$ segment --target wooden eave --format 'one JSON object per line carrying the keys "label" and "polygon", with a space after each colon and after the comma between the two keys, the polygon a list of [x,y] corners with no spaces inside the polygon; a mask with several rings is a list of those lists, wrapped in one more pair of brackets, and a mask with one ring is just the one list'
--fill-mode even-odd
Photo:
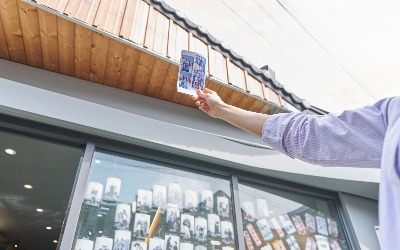
{"label": "wooden eave", "polygon": [[233,61],[164,14],[143,0],[38,0],[38,2],[17,0],[0,0],[0,58],[105,85],[191,107],[196,107],[189,95],[177,93],[176,86],[181,50],[191,50],[207,56],[208,62],[208,77],[206,81],[207,87],[218,92],[222,99],[228,103],[247,110],[265,113],[273,113],[286,112],[286,102],[280,95]]}

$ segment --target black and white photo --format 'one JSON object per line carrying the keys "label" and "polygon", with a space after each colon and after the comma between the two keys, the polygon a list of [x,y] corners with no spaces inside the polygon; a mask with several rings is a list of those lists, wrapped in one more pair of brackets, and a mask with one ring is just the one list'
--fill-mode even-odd
{"label": "black and white photo", "polygon": [[189,239],[193,237],[194,233],[194,217],[193,215],[185,214],[181,214],[181,224],[180,231],[183,238],[184,239]]}
{"label": "black and white photo", "polygon": [[131,208],[129,204],[117,204],[116,208],[116,212],[114,222],[114,227],[118,229],[125,229],[125,230],[129,229],[129,227],[131,215],[130,210],[131,212]]}
{"label": "black and white photo", "polygon": [[[329,242],[327,237],[325,236],[319,235],[315,235],[316,242],[318,247],[318,250],[330,250]],[[318,218],[317,219],[317,226],[318,224]],[[318,217],[319,217],[320,216],[315,216]],[[321,216],[320,218],[322,218]]]}
{"label": "black and white photo", "polygon": [[196,210],[198,203],[198,196],[196,191],[190,190],[186,190],[184,194],[184,205],[185,209],[190,211],[192,212],[196,211]]}
{"label": "black and white photo", "polygon": [[165,250],[164,244],[164,239],[156,238],[150,238],[149,243],[149,249],[147,250]]}
{"label": "black and white photo", "polygon": [[194,248],[193,244],[189,243],[180,243],[180,250],[194,250]]}
{"label": "black and white photo", "polygon": [[234,235],[233,226],[231,222],[227,221],[221,221],[221,238],[223,243],[226,244],[232,244],[234,241]]}
{"label": "black and white photo", "polygon": [[209,214],[207,215],[208,227],[208,235],[212,237],[216,237],[221,235],[221,230],[220,219],[218,215],[214,214]]}
{"label": "black and white photo", "polygon": [[181,200],[182,195],[181,188],[180,184],[173,182],[174,183],[170,183],[168,187],[168,203],[170,203],[178,205],[178,206],[181,205]]}
{"label": "black and white photo", "polygon": [[131,249],[129,250],[147,250],[147,244],[145,242],[141,241],[133,241],[131,244]]}
{"label": "black and white photo", "polygon": [[95,245],[94,250],[112,250],[113,243],[113,239],[105,237],[97,237],[95,243]]}
{"label": "black and white photo", "polygon": [[207,211],[211,213],[213,212],[214,201],[213,196],[213,192],[210,190],[203,190],[201,194],[201,200],[202,208]]}
{"label": "black and white photo", "polygon": [[89,182],[86,189],[85,196],[84,195],[85,204],[96,206],[98,206],[100,201],[102,197],[103,191],[103,185],[99,182]]}
{"label": "black and white photo", "polygon": [[150,215],[141,213],[136,213],[135,216],[134,225],[134,229],[133,231],[136,237],[139,238],[145,238],[147,235],[149,229],[150,223]]}
{"label": "black and white photo", "polygon": [[166,203],[167,194],[167,190],[166,186],[160,185],[153,185],[153,206],[157,208],[160,207],[164,207]]}
{"label": "black and white photo", "polygon": [[218,213],[219,216],[223,218],[228,218],[229,216],[229,200],[228,198],[223,196],[219,196],[218,198],[217,196]]}
{"label": "black and white photo", "polygon": [[143,189],[138,189],[137,198],[137,211],[142,212],[146,212],[150,211],[152,203],[152,191]]}
{"label": "black and white photo", "polygon": [[173,235],[167,235],[169,234],[165,235],[165,250],[179,250],[180,248],[180,240],[179,236]]}
{"label": "black and white photo", "polygon": [[207,247],[202,245],[198,245],[194,247],[194,250],[207,250]]}
{"label": "black and white photo", "polygon": [[86,239],[79,239],[76,241],[75,248],[73,249],[78,250],[91,250],[93,249],[93,245],[94,245],[93,241]]}
{"label": "black and white photo", "polygon": [[115,233],[114,239],[114,243],[113,250],[129,250],[130,248],[131,237],[131,233],[130,231],[120,230],[116,230]]}
{"label": "black and white photo", "polygon": [[121,184],[121,180],[117,178],[112,177],[108,177],[110,178],[107,178],[105,190],[103,199],[106,201],[112,202],[116,202],[118,199],[120,192]]}
{"label": "black and white photo", "polygon": [[262,198],[258,198],[256,201],[257,207],[257,213],[259,218],[268,217],[270,216],[269,211],[268,205],[266,200]]}
{"label": "black and white photo", "polygon": [[196,217],[195,220],[195,236],[196,240],[201,242],[205,242],[207,237],[207,219],[200,217]]}
{"label": "black and white photo", "polygon": [[167,208],[166,215],[166,226],[168,231],[173,232],[178,232],[180,224],[179,225],[180,217],[180,212],[178,208]]}

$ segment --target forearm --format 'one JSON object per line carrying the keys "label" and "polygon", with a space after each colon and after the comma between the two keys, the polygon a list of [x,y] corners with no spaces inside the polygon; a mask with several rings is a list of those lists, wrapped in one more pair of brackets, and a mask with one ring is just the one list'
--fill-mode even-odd
{"label": "forearm", "polygon": [[267,114],[258,113],[245,110],[226,104],[220,107],[217,113],[217,118],[224,120],[229,123],[244,130],[253,134],[261,137],[264,124],[268,118]]}

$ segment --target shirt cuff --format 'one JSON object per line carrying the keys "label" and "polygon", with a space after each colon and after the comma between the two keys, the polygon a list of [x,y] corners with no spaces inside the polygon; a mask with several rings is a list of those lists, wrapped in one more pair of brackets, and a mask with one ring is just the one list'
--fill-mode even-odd
{"label": "shirt cuff", "polygon": [[288,124],[297,113],[282,113],[268,116],[262,130],[262,139],[266,144],[283,153],[293,158],[287,151],[284,145],[284,133]]}

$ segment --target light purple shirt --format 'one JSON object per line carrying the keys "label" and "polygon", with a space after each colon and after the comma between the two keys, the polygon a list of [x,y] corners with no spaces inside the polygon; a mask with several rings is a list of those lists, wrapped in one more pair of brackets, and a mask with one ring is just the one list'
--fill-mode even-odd
{"label": "light purple shirt", "polygon": [[400,97],[385,98],[372,105],[357,109],[345,111],[340,114],[332,114],[321,116],[309,115],[305,113],[294,113],[271,115],[264,124],[262,137],[263,141],[277,150],[292,157],[300,159],[314,164],[326,166],[341,166],[381,168],[380,192],[379,197],[379,215],[381,238],[381,246],[383,250],[400,249]]}

